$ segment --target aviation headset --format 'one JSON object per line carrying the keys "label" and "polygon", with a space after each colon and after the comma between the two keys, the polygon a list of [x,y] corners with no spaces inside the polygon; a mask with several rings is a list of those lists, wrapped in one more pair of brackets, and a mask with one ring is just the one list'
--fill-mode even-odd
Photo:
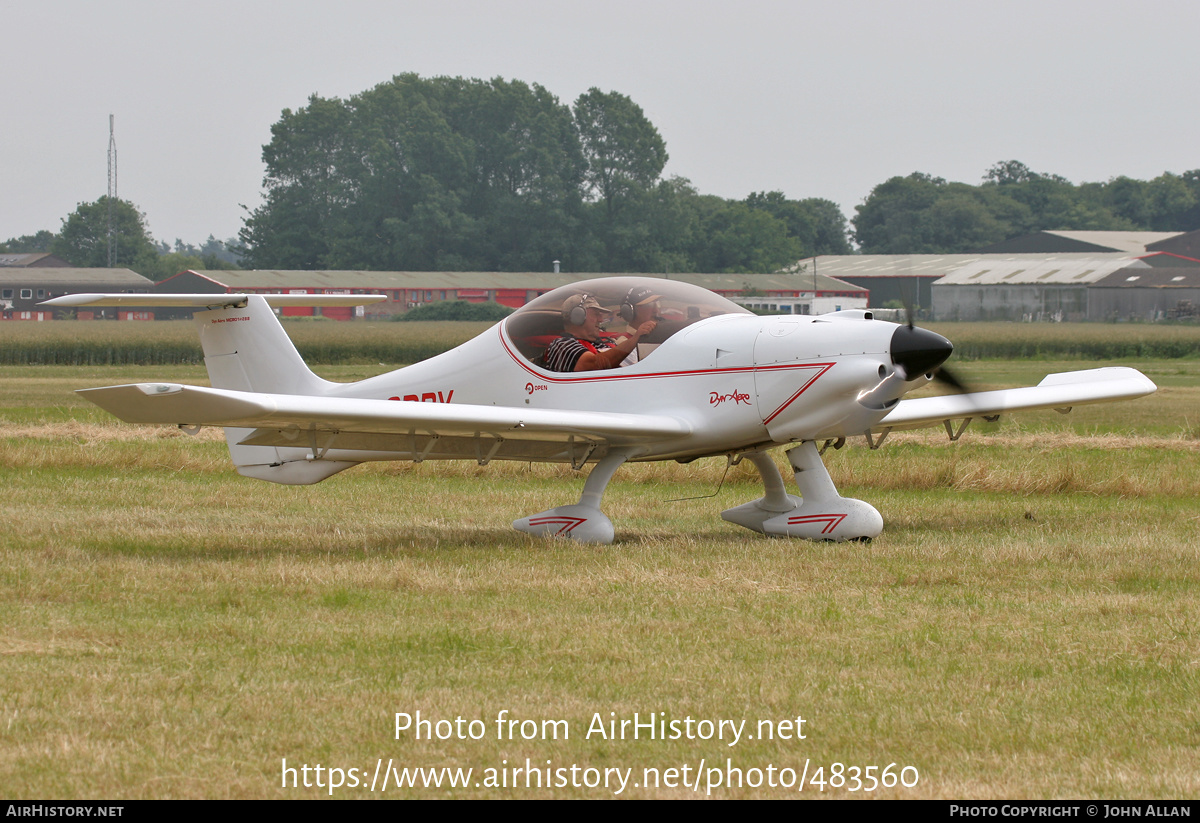
{"label": "aviation headset", "polygon": [[577,326],[583,325],[587,317],[587,303],[590,301],[598,307],[598,302],[591,294],[583,293],[568,299],[564,304],[562,310],[562,316],[565,323]]}
{"label": "aviation headset", "polygon": [[629,325],[633,322],[636,315],[636,307],[631,301],[631,294],[627,294],[619,308],[619,313],[622,319]]}
{"label": "aviation headset", "polygon": [[659,299],[659,295],[654,294],[651,289],[643,287],[634,287],[628,291],[619,308],[619,313],[622,319],[628,324],[632,324],[636,317],[637,306],[641,303],[645,302],[651,298]]}

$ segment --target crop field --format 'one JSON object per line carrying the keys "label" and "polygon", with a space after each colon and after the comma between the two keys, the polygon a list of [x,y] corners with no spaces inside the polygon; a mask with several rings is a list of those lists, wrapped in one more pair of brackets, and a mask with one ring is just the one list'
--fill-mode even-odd
{"label": "crop field", "polygon": [[[1158,394],[1125,403],[1019,416],[972,428],[955,444],[940,430],[892,436],[875,452],[858,442],[824,457],[841,494],[867,500],[884,514],[885,532],[868,545],[768,539],[719,520],[719,511],[761,496],[754,470],[717,460],[622,467],[604,498],[618,538],[603,548],[534,538],[511,530],[511,520],[578,498],[584,476],[562,466],[431,462],[361,466],[312,487],[283,487],[236,476],[220,435],[125,425],[77,398],[72,389],[161,378],[207,384],[202,365],[54,364],[48,356],[0,367],[0,782],[9,798],[766,797],[824,798],[1195,798],[1200,785],[1200,357],[1143,356],[1094,363],[1060,339],[1080,327],[1060,326],[1016,360],[974,356],[955,371],[980,388],[1033,384],[1048,372],[1115,364],[1139,367],[1160,386]],[[357,380],[401,360],[362,352],[316,368],[329,379]],[[367,324],[367,335],[416,334],[409,345],[437,348],[441,324]],[[1141,330],[1157,346],[1177,332],[1195,352],[1194,329]],[[1109,326],[1108,341],[1137,328]]]}
{"label": "crop field", "polygon": [[[932,323],[923,325],[955,341],[958,359],[1058,359],[1087,360],[1186,358],[1200,352],[1200,325],[1094,324]],[[202,363],[202,353],[193,324],[187,320],[148,322],[83,322],[7,323],[0,334],[0,365],[150,365]],[[492,325],[485,322],[346,322],[306,319],[285,319],[284,326],[309,364],[404,364],[420,361],[464,342]]]}

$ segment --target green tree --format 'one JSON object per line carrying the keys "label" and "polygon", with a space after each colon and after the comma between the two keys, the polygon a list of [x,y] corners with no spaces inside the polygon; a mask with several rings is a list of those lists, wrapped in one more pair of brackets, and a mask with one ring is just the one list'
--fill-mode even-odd
{"label": "green tree", "polygon": [[344,103],[312,95],[308,106],[295,112],[285,108],[280,120],[271,127],[272,141],[263,148],[263,160],[267,167],[265,204],[248,216],[238,237],[251,267],[297,269],[321,268],[327,259],[330,237],[336,234],[346,208],[352,204],[356,195],[344,168],[355,154],[347,148],[350,113]]}
{"label": "green tree", "polygon": [[667,159],[666,143],[639,106],[623,94],[591,89],[568,108],[541,86],[503,79],[425,78],[406,73],[346,100],[312,97],[303,109],[285,110],[262,154],[267,167],[263,204],[248,213],[238,239],[245,264],[254,268],[462,270],[547,270],[556,258],[569,271],[680,271],[715,266],[718,270],[761,271],[788,265],[804,253],[848,253],[845,218],[835,204],[818,198],[791,202],[773,192],[749,205],[701,195],[684,178],[660,179]]}
{"label": "green tree", "polygon": [[312,98],[305,109],[290,111],[272,128],[273,141],[264,148],[266,203],[250,214],[240,235],[250,265],[261,267],[412,269],[461,269],[548,268],[551,260],[567,257],[580,232],[584,162],[570,111],[541,86],[499,79],[485,81],[443,77],[427,79],[408,73],[344,101]]}
{"label": "green tree", "polygon": [[781,191],[749,194],[744,203],[751,208],[763,210],[785,223],[788,235],[799,242],[802,257],[824,254],[850,254],[851,250],[847,235],[847,225],[845,217],[838,206],[830,200],[811,198],[802,201],[788,200]]}
{"label": "green tree", "polygon": [[787,225],[781,220],[760,209],[753,209],[742,202],[725,201],[721,207],[711,212],[703,222],[702,234],[704,243],[697,253],[698,270],[717,273],[770,273],[794,263],[802,257],[800,240],[789,236]]}
{"label": "green tree", "polygon": [[1074,185],[1060,176],[1035,172],[1015,159],[995,164],[988,170],[980,187],[950,182],[921,173],[893,178],[876,187],[853,219],[855,237],[864,253],[968,252],[1012,236],[1043,230],[1118,230],[1145,229],[1179,220],[1194,196],[1183,178],[1160,179],[1153,184],[1121,177],[1107,184]]}
{"label": "green tree", "polygon": [[665,142],[639,106],[628,97],[617,92],[602,92],[594,87],[577,99],[574,106],[574,115],[587,165],[586,186],[591,197],[603,201],[610,212],[619,207],[622,197],[634,192],[646,191],[657,181],[668,159]]}
{"label": "green tree", "polygon": [[47,230],[42,230],[34,234],[11,238],[0,245],[0,252],[19,254],[48,253],[55,235]]}
{"label": "green tree", "polygon": [[1200,201],[1198,194],[1180,175],[1165,172],[1147,183],[1148,217],[1147,226],[1156,232],[1187,232],[1200,227],[1189,217]]}
{"label": "green tree", "polygon": [[856,215],[852,220],[855,240],[864,254],[887,254],[910,253],[939,249],[928,249],[929,241],[924,235],[924,219],[929,209],[936,203],[947,184],[945,180],[915,171],[907,177],[894,177],[876,186],[862,204],[856,207]]}
{"label": "green tree", "polygon": [[462,300],[447,300],[427,303],[412,309],[403,314],[394,316],[393,320],[404,321],[497,321],[503,319],[512,313],[513,309],[493,302],[473,303]]}
{"label": "green tree", "polygon": [[583,194],[591,202],[589,227],[603,249],[597,268],[613,271],[645,270],[657,256],[647,221],[654,202],[654,188],[668,159],[665,142],[639,106],[625,95],[592,88],[574,103],[574,119],[586,168],[583,181]]}
{"label": "green tree", "polygon": [[[51,243],[51,252],[79,267],[109,267],[109,198],[104,196],[93,203],[81,203],[63,222],[62,230]],[[116,199],[112,209],[112,222],[115,245],[114,266],[128,268],[143,274],[156,270],[157,254],[154,243],[145,228],[145,216],[131,202]]]}
{"label": "green tree", "polygon": [[1192,195],[1193,205],[1185,210],[1175,215],[1175,230],[1188,231],[1200,229],[1200,169],[1183,172],[1179,177]]}
{"label": "green tree", "polygon": [[1133,226],[1148,226],[1153,216],[1149,183],[1122,176],[1111,180],[1103,189],[1103,201],[1117,215],[1125,219]]}
{"label": "green tree", "polygon": [[1029,182],[1040,177],[1023,163],[1015,160],[998,162],[988,169],[984,176],[984,182],[999,185],[1015,185]]}
{"label": "green tree", "polygon": [[1076,186],[1058,175],[1040,175],[1024,184],[1004,190],[1010,198],[1025,205],[1029,211],[1028,221],[1016,227],[1007,236],[1042,230],[1129,230],[1138,227],[1133,223],[1115,214],[1091,186]]}
{"label": "green tree", "polygon": [[581,193],[585,164],[571,112],[543,87],[497,78],[485,83],[473,82],[465,86],[454,107],[453,122],[471,141],[473,160],[464,208],[477,223],[476,245],[471,252],[489,268],[535,270],[549,268],[552,260],[574,258],[583,218]]}

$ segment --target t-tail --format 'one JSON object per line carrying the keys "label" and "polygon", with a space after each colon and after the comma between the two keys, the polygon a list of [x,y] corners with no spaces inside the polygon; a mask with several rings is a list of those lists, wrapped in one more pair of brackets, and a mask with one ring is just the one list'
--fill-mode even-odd
{"label": "t-tail", "polygon": [[225,306],[197,312],[193,318],[199,333],[207,369],[212,387],[251,392],[283,394],[325,395],[334,384],[320,378],[309,370],[263,295],[248,295],[246,301],[239,305]]}
{"label": "t-tail", "polygon": [[[356,295],[132,294],[77,294],[46,301],[47,305],[63,307],[96,306],[157,307],[186,307],[202,309],[193,316],[200,335],[206,366],[212,388],[258,393],[327,396],[335,384],[320,378],[309,369],[275,315],[272,306],[336,306],[359,305],[385,300],[384,295]],[[224,432],[232,460],[241,475],[291,485],[314,484],[357,463],[313,459],[313,449],[304,446],[286,447],[241,444],[253,433],[253,429],[225,427]]]}

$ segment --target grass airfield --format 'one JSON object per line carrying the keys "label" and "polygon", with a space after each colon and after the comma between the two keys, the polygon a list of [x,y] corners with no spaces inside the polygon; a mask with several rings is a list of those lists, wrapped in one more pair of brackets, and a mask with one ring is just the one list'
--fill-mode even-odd
{"label": "grass airfield", "polygon": [[[11,798],[590,797],[1195,798],[1200,781],[1200,359],[1134,362],[1161,386],[1157,395],[1125,403],[1019,416],[972,429],[953,445],[940,430],[892,437],[876,452],[859,442],[825,457],[839,491],[876,505],[885,518],[885,533],[867,546],[767,539],[719,520],[719,511],[762,494],[754,469],[718,461],[623,466],[604,498],[618,541],[602,548],[531,538],[508,527],[515,518],[577,498],[584,477],[559,466],[437,463],[361,466],[313,487],[283,487],[237,477],[218,435],[128,426],[75,398],[73,388],[164,378],[206,383],[202,367],[0,367],[0,508],[7,526],[0,541],[0,773]],[[601,737],[594,724],[633,718],[747,722],[739,739],[647,739]],[[1048,372],[1105,364],[979,361],[957,369],[981,388],[1035,383]],[[466,786],[379,788],[379,772],[407,768],[473,770]],[[395,729],[397,712],[450,722],[422,738]],[[358,379],[367,367],[321,368],[330,379]],[[892,786],[866,786],[891,764]],[[330,767],[341,771],[342,786],[330,790]]]}

